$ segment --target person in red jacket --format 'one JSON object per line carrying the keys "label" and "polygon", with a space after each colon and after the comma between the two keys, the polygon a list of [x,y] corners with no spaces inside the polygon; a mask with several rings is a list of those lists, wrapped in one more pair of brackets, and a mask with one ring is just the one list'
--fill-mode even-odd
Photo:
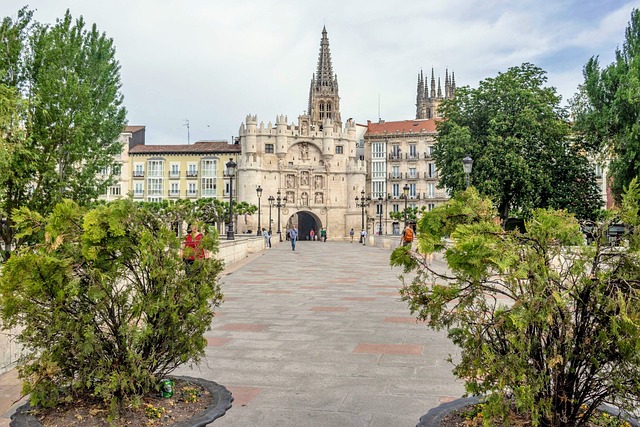
{"label": "person in red jacket", "polygon": [[185,270],[188,275],[196,259],[201,259],[205,258],[205,251],[201,244],[203,236],[198,230],[197,225],[193,224],[191,226],[189,234],[186,235],[183,253],[183,257],[185,264]]}

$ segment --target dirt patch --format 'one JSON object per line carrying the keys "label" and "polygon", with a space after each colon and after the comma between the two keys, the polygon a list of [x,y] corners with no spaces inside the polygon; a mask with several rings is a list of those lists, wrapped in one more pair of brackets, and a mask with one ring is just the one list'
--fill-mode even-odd
{"label": "dirt patch", "polygon": [[71,404],[48,409],[38,409],[33,415],[46,427],[111,427],[134,426],[165,426],[190,419],[206,410],[213,402],[213,397],[209,391],[200,385],[185,380],[175,379],[173,398],[166,398],[151,396],[143,397],[140,404],[137,408],[132,407],[128,408],[121,414],[119,419],[110,422],[108,418],[110,412],[108,406],[101,402],[91,401],[77,401]]}

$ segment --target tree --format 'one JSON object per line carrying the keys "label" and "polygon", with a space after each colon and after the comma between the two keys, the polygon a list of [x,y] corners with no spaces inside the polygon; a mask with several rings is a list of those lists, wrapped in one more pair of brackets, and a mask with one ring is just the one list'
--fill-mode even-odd
{"label": "tree", "polygon": [[73,20],[69,11],[52,26],[32,22],[32,13],[25,8],[20,10],[15,21],[5,17],[0,28],[0,95],[6,103],[24,104],[8,121],[6,108],[0,112],[4,117],[0,121],[11,124],[9,132],[3,132],[0,157],[11,165],[11,173],[0,177],[0,214],[6,222],[0,229],[0,235],[7,249],[7,257],[15,238],[13,211],[24,206],[46,215],[56,203],[65,198],[71,198],[84,205],[103,193],[113,181],[112,176],[100,180],[98,172],[111,169],[116,165],[115,155],[121,152],[122,146],[118,139],[124,125],[126,112],[122,104],[120,70],[112,40],[99,33],[95,25],[86,30],[83,18]]}
{"label": "tree", "polygon": [[592,150],[603,153],[603,162],[609,160],[609,173],[612,178],[611,188],[616,200],[620,201],[623,190],[635,176],[640,175],[640,129],[638,125],[640,121],[640,49],[640,10],[634,9],[631,14],[631,19],[625,31],[625,41],[621,49],[615,51],[615,61],[601,70],[597,56],[590,59],[584,67],[584,82],[572,105],[576,121],[576,128],[580,136]]}
{"label": "tree", "polygon": [[[401,246],[392,253],[391,264],[403,266],[408,278],[401,290],[402,299],[407,301],[412,312],[434,329],[448,331],[449,338],[462,349],[453,374],[464,380],[467,393],[487,396],[483,411],[484,418],[493,425],[514,425],[509,419],[509,404],[519,413],[530,415],[534,426],[572,427],[584,425],[599,405],[606,402],[628,411],[636,410],[640,395],[640,268],[640,186],[634,181],[630,186],[621,211],[595,226],[595,242],[587,244],[575,217],[563,210],[537,209],[526,223],[527,234],[503,230],[495,220],[497,213],[490,199],[481,197],[475,188],[457,193],[453,199],[425,214],[418,223],[416,251]],[[618,220],[633,225],[633,230],[623,237],[623,246],[609,246],[607,239],[608,226]],[[448,266],[446,273],[436,271],[428,261],[428,253],[441,252]]]}
{"label": "tree", "polygon": [[[5,264],[0,281],[0,310],[3,328],[22,327],[17,338],[26,351],[19,361],[18,369],[25,393],[31,393],[31,403],[52,406],[75,399],[99,398],[116,410],[159,387],[159,381],[178,366],[197,361],[203,356],[206,343],[203,333],[210,328],[214,309],[223,300],[218,278],[223,263],[215,258],[197,259],[187,275],[180,255],[181,241],[155,213],[144,206],[127,199],[109,203],[87,211],[69,200],[57,205],[47,217],[23,207],[14,216],[20,233],[31,236],[38,243],[20,248]],[[204,249],[215,252],[217,248],[216,233],[205,235],[201,243]]]}
{"label": "tree", "polygon": [[481,82],[477,90],[466,87],[457,89],[455,99],[444,101],[442,108],[445,119],[438,123],[438,133],[433,155],[440,174],[440,186],[457,192],[465,188],[465,178],[461,160],[468,155],[474,160],[470,182],[494,202],[502,219],[507,218],[510,211],[515,210],[526,216],[534,209],[540,207],[565,208],[586,217],[593,216],[601,204],[593,172],[579,143],[569,138],[570,129],[566,112],[559,107],[560,98],[553,88],[544,86],[546,79],[545,72],[534,65],[526,63]]}

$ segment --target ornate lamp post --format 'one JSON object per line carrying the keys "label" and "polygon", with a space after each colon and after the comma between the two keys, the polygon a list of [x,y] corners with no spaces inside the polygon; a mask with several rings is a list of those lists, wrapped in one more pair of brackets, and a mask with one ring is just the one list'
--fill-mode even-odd
{"label": "ornate lamp post", "polygon": [[409,191],[409,187],[406,183],[403,187],[403,194],[405,202],[404,205],[404,220],[405,226],[406,226],[408,222],[407,211],[407,207]]}
{"label": "ornate lamp post", "polygon": [[281,197],[281,193],[279,189],[277,192],[276,202],[276,206],[278,211],[278,223],[277,227],[279,236],[279,241],[282,242],[281,224],[280,221],[281,220],[280,213],[280,209],[285,206],[287,200],[286,197],[282,198]]}
{"label": "ornate lamp post", "polygon": [[472,171],[473,161],[474,160],[468,155],[462,160],[463,164],[463,169],[465,174],[466,184],[466,188],[468,188],[470,183],[470,175]]}
{"label": "ornate lamp post", "polygon": [[260,201],[263,189],[262,189],[260,185],[256,188],[256,190],[258,201],[258,224],[257,235],[260,236],[261,232],[261,223],[260,219],[261,209]]}
{"label": "ornate lamp post", "polygon": [[226,168],[227,175],[230,180],[229,195],[229,219],[227,233],[227,240],[234,240],[233,212],[233,178],[235,174],[236,163],[231,158],[226,164]]}
{"label": "ornate lamp post", "polygon": [[271,195],[268,199],[269,205],[269,234],[271,237],[272,229],[272,207],[274,203],[275,198]]}
{"label": "ornate lamp post", "polygon": [[382,201],[383,203],[383,197],[381,196],[379,196],[377,200],[378,200],[379,210],[379,235],[382,235],[382,218],[383,206]]}
{"label": "ornate lamp post", "polygon": [[369,204],[370,200],[369,196],[365,198],[365,191],[363,190],[362,189],[360,198],[356,197],[355,196],[356,205],[357,207],[361,207],[362,211],[361,217],[362,221],[361,220],[362,230],[365,230],[364,210]]}

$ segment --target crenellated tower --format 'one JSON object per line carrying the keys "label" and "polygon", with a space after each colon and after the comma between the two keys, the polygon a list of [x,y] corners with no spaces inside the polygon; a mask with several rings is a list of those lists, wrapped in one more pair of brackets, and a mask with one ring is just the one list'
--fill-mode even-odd
{"label": "crenellated tower", "polygon": [[329,44],[326,28],[323,27],[319,56],[316,73],[312,77],[309,96],[308,112],[312,125],[322,126],[326,118],[329,119],[340,128],[342,125],[339,104],[338,86],[337,75],[333,74]]}
{"label": "crenellated tower", "polygon": [[454,99],[456,86],[455,81],[455,74],[452,72],[450,77],[447,68],[445,71],[444,95],[443,93],[440,76],[437,79],[437,86],[433,67],[429,87],[421,70],[418,76],[416,112],[416,120],[436,118],[440,116],[438,108],[442,101],[446,99]]}

